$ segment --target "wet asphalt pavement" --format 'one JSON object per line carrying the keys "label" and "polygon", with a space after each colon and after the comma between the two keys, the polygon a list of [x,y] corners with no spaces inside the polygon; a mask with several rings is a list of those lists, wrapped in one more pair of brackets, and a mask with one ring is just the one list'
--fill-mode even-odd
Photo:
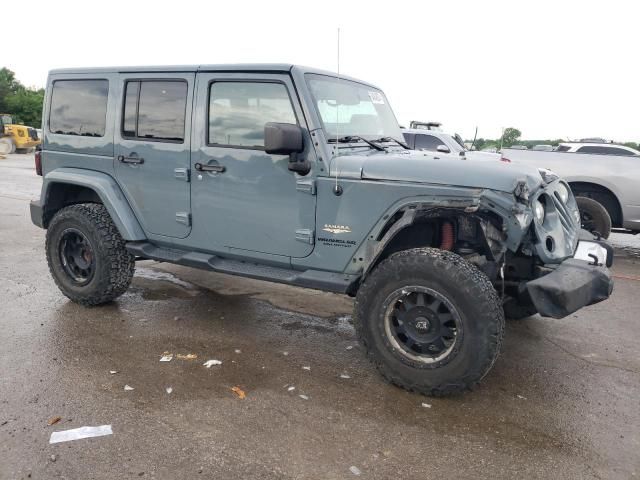
{"label": "wet asphalt pavement", "polygon": [[[147,261],[139,263],[131,289],[116,302],[102,307],[84,308],[68,301],[55,287],[44,260],[44,232],[30,223],[27,200],[39,194],[40,179],[33,172],[31,156],[14,155],[0,163],[0,479],[83,479],[154,478],[281,479],[581,478],[626,479],[640,476],[640,245],[635,237],[614,235],[614,242],[626,242],[613,268],[617,284],[612,298],[562,320],[533,318],[508,324],[503,351],[491,372],[476,391],[456,398],[437,399],[411,394],[385,383],[363,356],[351,324],[351,301],[345,297],[230,277]],[[113,435],[49,445],[51,432],[83,426],[112,424]],[[206,369],[203,362],[217,358],[223,364]],[[171,362],[158,361],[165,351],[175,355]],[[238,386],[247,396],[241,400],[230,388]],[[196,354],[196,360],[175,358],[177,354]],[[49,427],[47,422],[58,415],[62,420]]]}

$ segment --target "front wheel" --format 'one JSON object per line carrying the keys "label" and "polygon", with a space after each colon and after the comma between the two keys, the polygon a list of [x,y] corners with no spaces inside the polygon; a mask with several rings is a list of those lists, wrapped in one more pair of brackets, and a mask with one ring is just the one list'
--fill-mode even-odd
{"label": "front wheel", "polygon": [[49,268],[54,280],[62,293],[75,302],[84,305],[98,305],[111,301],[126,291],[130,284],[134,273],[135,265],[134,257],[125,248],[125,243],[105,207],[100,204],[86,203],[68,206],[57,212],[51,221],[46,233],[46,251]]}
{"label": "front wheel", "polygon": [[455,253],[431,248],[418,248],[395,253],[380,263],[364,282],[357,294],[354,315],[356,330],[369,356],[384,377],[394,384],[406,389],[427,395],[440,396],[458,393],[471,389],[487,374],[498,356],[504,332],[504,316],[501,303],[495,290],[487,276]]}

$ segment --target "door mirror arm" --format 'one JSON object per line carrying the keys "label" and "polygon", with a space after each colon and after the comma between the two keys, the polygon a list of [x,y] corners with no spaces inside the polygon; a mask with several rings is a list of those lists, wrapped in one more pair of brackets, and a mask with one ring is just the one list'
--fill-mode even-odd
{"label": "door mirror arm", "polygon": [[289,158],[288,169],[299,174],[303,176],[308,174],[311,170],[311,166],[310,163],[305,156],[300,153],[296,152],[297,153],[291,153]]}

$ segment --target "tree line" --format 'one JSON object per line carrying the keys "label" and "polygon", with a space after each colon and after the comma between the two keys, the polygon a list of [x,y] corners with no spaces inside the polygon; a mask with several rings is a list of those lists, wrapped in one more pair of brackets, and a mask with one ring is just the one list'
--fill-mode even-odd
{"label": "tree line", "polygon": [[36,89],[27,87],[17,80],[14,72],[5,67],[0,69],[0,113],[8,114],[12,115],[14,122],[37,128],[41,128],[42,118],[42,110],[44,98],[44,88]]}
{"label": "tree line", "polygon": [[[502,136],[496,139],[475,138],[474,147],[475,150],[508,148],[517,145],[523,145],[530,149],[536,145],[549,145],[556,147],[561,143],[568,141],[564,139],[529,140],[521,140],[521,132],[518,128],[511,127],[504,129]],[[622,144],[640,151],[640,142],[626,142]],[[470,144],[474,141],[472,140],[464,140]]]}

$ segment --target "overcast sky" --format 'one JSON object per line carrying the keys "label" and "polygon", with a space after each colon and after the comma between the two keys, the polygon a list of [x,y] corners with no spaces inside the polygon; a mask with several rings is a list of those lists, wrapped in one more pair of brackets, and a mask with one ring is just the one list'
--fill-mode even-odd
{"label": "overcast sky", "polygon": [[480,137],[498,138],[502,127],[514,126],[521,130],[525,139],[600,136],[621,141],[640,141],[638,118],[640,109],[638,48],[640,44],[640,1],[616,1],[437,1],[296,1],[240,0],[235,2],[118,0],[100,1],[41,0],[25,3],[24,19],[3,21],[3,47],[0,51],[0,64],[13,70],[20,81],[31,86],[44,86],[49,68],[87,66],[263,62],[290,62],[336,71],[337,27],[341,30],[340,72],[369,81],[383,89],[403,126],[413,119],[443,122],[445,129],[470,138],[478,125]]}

